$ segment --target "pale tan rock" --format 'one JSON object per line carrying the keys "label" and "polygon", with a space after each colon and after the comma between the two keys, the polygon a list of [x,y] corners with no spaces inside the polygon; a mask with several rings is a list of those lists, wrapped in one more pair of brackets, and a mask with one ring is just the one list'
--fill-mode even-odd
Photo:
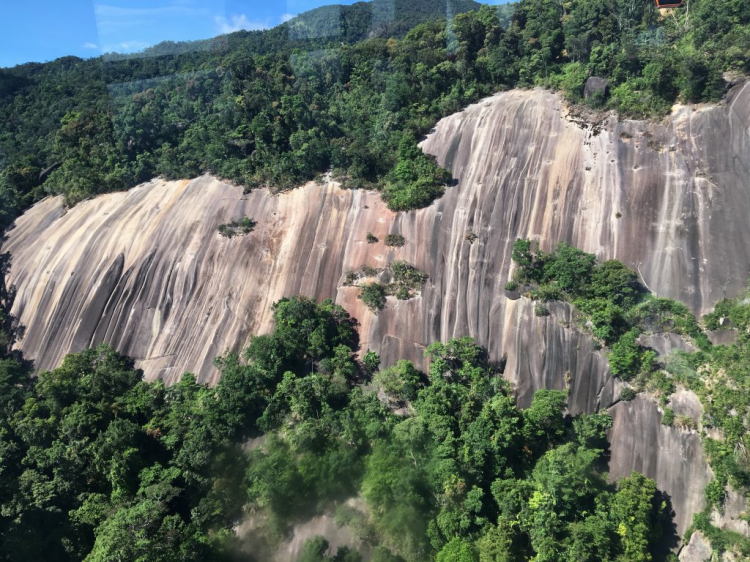
{"label": "pale tan rock", "polygon": [[712,548],[701,532],[697,531],[692,534],[692,535],[688,544],[681,550],[679,557],[680,562],[708,562],[712,556]]}
{"label": "pale tan rock", "polygon": [[[175,382],[184,371],[194,371],[203,382],[217,381],[212,358],[271,328],[271,304],[283,296],[298,294],[334,299],[360,320],[361,348],[380,352],[384,366],[406,357],[425,367],[422,353],[430,342],[469,335],[488,348],[493,360],[505,360],[507,377],[517,385],[519,405],[526,406],[538,388],[570,388],[569,410],[574,413],[610,406],[619,393],[609,379],[606,359],[590,338],[573,327],[571,307],[552,303],[550,317],[535,317],[529,300],[508,300],[503,287],[512,274],[510,252],[516,237],[538,238],[546,251],[562,240],[605,259],[617,258],[639,271],[646,285],[657,294],[682,300],[698,315],[707,312],[718,300],[743,290],[750,265],[750,179],[750,84],[737,84],[723,105],[678,108],[660,125],[609,118],[598,129],[567,121],[560,97],[542,90],[504,92],[441,121],[421,146],[453,171],[458,183],[428,209],[397,215],[388,210],[375,192],[341,190],[334,183],[312,184],[277,196],[260,189],[249,194],[210,177],[178,182],[155,181],[129,191],[97,197],[63,213],[59,198],[41,201],[18,220],[3,248],[14,256],[9,281],[19,288],[14,311],[29,331],[19,345],[40,370],[55,367],[66,353],[105,341],[136,358],[148,377]],[[637,467],[671,494],[682,530],[701,502],[702,482],[707,471],[697,436],[658,426],[658,414],[635,401],[614,407],[613,453],[620,475]],[[377,267],[402,258],[430,275],[421,295],[407,302],[389,298],[387,308],[375,316],[360,304],[357,288],[341,286],[345,272],[366,265]],[[246,215],[259,222],[255,232],[229,240],[217,235],[217,225]],[[408,244],[397,250],[381,244],[389,231],[404,235]],[[626,443],[629,435],[653,431],[657,430],[641,448]],[[644,411],[627,424],[621,413],[637,407]],[[377,245],[366,244],[368,231],[382,240]],[[472,244],[465,240],[468,231],[478,236]]]}
{"label": "pale tan rock", "polygon": [[676,416],[683,416],[692,420],[695,422],[695,428],[700,427],[703,413],[703,408],[698,396],[693,392],[680,387],[670,398],[668,406],[673,410]]}
{"label": "pale tan rock", "polygon": [[730,488],[728,488],[721,514],[715,510],[712,514],[711,523],[717,527],[744,535],[750,538],[750,523],[742,517],[749,513],[748,501],[745,495]]}
{"label": "pale tan rock", "polygon": [[[536,319],[523,301],[508,301],[502,288],[510,275],[512,242],[519,236],[538,237],[547,250],[561,239],[606,258],[618,258],[641,271],[648,286],[659,294],[681,298],[698,312],[743,287],[750,255],[750,232],[743,226],[750,207],[750,187],[743,171],[750,168],[750,86],[739,86],[724,106],[677,109],[663,127],[608,119],[599,135],[564,119],[560,98],[542,90],[504,92],[440,122],[423,147],[452,169],[459,182],[429,209],[397,215],[387,210],[375,193],[339,190],[334,184],[310,185],[275,197],[262,190],[244,196],[240,189],[207,177],[187,182],[154,182],[127,192],[101,196],[61,214],[59,199],[45,200],[21,217],[5,245],[15,259],[10,279],[19,289],[15,310],[29,330],[21,346],[40,368],[53,368],[65,354],[105,340],[137,358],[149,377],[174,381],[185,370],[195,371],[202,380],[215,381],[212,357],[269,328],[270,304],[282,296],[299,293],[334,298],[360,320],[363,347],[380,351],[386,364],[402,356],[420,361],[426,343],[469,334],[488,347],[494,359],[507,358],[509,378],[518,382],[523,405],[540,386],[565,387],[566,371],[574,381],[593,380],[570,404],[574,412],[594,409],[606,378],[606,363],[586,339],[552,319]],[[431,276],[421,296],[407,302],[390,299],[387,309],[375,317],[357,301],[357,289],[340,286],[345,271],[366,264],[376,267],[398,258],[405,259]],[[216,234],[216,225],[246,215],[258,220],[254,233],[228,241]],[[400,250],[384,247],[381,239],[391,231],[405,235],[408,244]],[[381,244],[366,244],[367,231],[379,236]],[[469,230],[479,237],[472,245],[464,237]],[[659,147],[676,145],[673,153]]]}

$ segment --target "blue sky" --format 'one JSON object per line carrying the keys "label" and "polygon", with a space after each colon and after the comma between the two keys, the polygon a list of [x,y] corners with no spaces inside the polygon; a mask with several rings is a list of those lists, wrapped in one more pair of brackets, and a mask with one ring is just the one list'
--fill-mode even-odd
{"label": "blue sky", "polygon": [[[292,16],[322,5],[331,4],[353,4],[354,0],[99,0],[0,0],[0,19],[3,23],[0,35],[0,68],[32,61],[43,62],[67,55],[90,57],[113,51],[124,53],[136,52],[164,40],[182,41],[208,38],[241,29],[253,30],[274,27]],[[487,3],[501,3],[508,0],[491,0]]]}

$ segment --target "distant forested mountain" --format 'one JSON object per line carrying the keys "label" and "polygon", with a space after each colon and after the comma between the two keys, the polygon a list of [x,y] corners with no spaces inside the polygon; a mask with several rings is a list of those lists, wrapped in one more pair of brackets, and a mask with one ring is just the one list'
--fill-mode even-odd
{"label": "distant forested mountain", "polygon": [[663,115],[676,100],[691,102],[719,100],[727,87],[723,75],[728,69],[744,75],[750,68],[750,3],[689,0],[685,9],[659,12],[651,0],[615,0],[605,3],[593,0],[523,0],[510,7],[481,6],[473,1],[399,0],[324,7],[304,14],[270,31],[236,33],[204,42],[159,44],[138,55],[108,55],[86,61],[71,56],[44,64],[31,63],[0,71],[0,222],[4,229],[20,211],[47,194],[63,194],[70,204],[101,192],[126,189],[160,174],[171,178],[194,176],[208,172],[251,188],[265,184],[275,189],[290,188],[330,170],[348,187],[375,186],[394,210],[419,208],[438,198],[450,176],[417,148],[417,140],[441,118],[498,89],[539,85],[563,91],[570,101],[583,102],[583,86],[589,75],[608,78],[610,96],[592,96],[586,103],[635,116]]}

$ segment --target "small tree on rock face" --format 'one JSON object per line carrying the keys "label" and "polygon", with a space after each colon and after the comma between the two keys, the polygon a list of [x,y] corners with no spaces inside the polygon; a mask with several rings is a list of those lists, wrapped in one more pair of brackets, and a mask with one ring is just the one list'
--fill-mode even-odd
{"label": "small tree on rock face", "polygon": [[589,289],[591,297],[607,299],[624,309],[628,309],[634,305],[642,288],[638,280],[636,273],[617,260],[609,260],[597,266],[593,272]]}
{"label": "small tree on rock face", "polygon": [[409,401],[415,398],[419,389],[422,385],[422,375],[409,360],[401,360],[395,365],[378,372],[375,376],[375,381],[385,394],[394,399],[401,401]]}
{"label": "small tree on rock face", "polygon": [[561,241],[554,255],[554,259],[549,260],[544,266],[544,274],[546,278],[555,280],[561,290],[575,292],[583,286],[587,285],[596,264],[596,257],[592,254],[588,254]]}
{"label": "small tree on rock face", "polygon": [[385,238],[384,243],[386,246],[395,247],[401,247],[405,245],[406,241],[402,235],[398,234],[388,234]]}
{"label": "small tree on rock face", "polygon": [[366,368],[371,372],[376,371],[378,367],[380,362],[380,358],[374,351],[368,350],[363,357],[362,361]]}
{"label": "small tree on rock face", "polygon": [[218,231],[223,237],[232,238],[235,236],[248,234],[253,231],[256,225],[256,222],[248,217],[243,217],[242,219],[219,225]]}
{"label": "small tree on rock face", "polygon": [[612,349],[609,355],[610,370],[616,376],[624,380],[632,380],[639,372],[641,368],[641,348],[637,343],[637,339],[639,334],[639,330],[634,328],[620,338],[617,342],[612,345]]}
{"label": "small tree on rock face", "polygon": [[382,310],[386,304],[386,287],[379,283],[370,283],[362,286],[359,298],[364,303],[367,308],[376,313]]}
{"label": "small tree on rock face", "polygon": [[399,145],[397,163],[394,169],[388,174],[387,183],[383,191],[383,197],[391,210],[402,211],[421,208],[428,206],[436,199],[442,196],[444,192],[444,186],[451,180],[451,173],[437,165],[435,158],[426,154],[418,147],[416,138],[409,134],[404,134]]}
{"label": "small tree on rock face", "polygon": [[527,239],[517,239],[513,246],[511,257],[514,262],[521,268],[527,268],[531,266],[533,262],[533,256],[531,250],[531,241]]}

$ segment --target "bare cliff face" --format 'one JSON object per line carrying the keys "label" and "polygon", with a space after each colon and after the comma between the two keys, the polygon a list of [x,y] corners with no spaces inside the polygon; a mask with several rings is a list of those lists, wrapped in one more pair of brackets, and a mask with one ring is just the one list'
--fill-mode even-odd
{"label": "bare cliff face", "polygon": [[[503,288],[511,273],[510,249],[516,237],[536,237],[546,250],[563,240],[605,259],[616,258],[639,270],[652,292],[685,301],[697,313],[707,312],[718,299],[744,288],[750,260],[750,232],[744,227],[750,206],[750,83],[736,89],[723,106],[680,107],[660,126],[609,118],[596,130],[570,121],[558,96],[541,90],[501,93],[440,122],[422,146],[452,170],[459,183],[428,209],[398,215],[387,210],[374,192],[340,190],[334,183],[314,184],[274,197],[261,189],[244,196],[241,189],[208,177],[178,182],[155,181],[124,193],[102,196],[64,212],[58,199],[43,200],[18,220],[3,248],[14,256],[10,280],[18,289],[15,311],[29,331],[20,346],[42,369],[54,367],[66,353],[106,340],[138,359],[148,377],[174,381],[187,369],[209,382],[215,379],[212,357],[269,328],[271,303],[283,296],[300,293],[341,302],[362,324],[363,347],[380,351],[386,363],[405,356],[420,361],[426,343],[469,334],[488,347],[494,359],[507,358],[508,376],[518,384],[521,402],[526,403],[535,389],[593,380],[593,387],[581,390],[570,405],[575,410],[593,410],[605,379],[606,361],[591,349],[590,340],[565,326],[568,313],[562,308],[547,319],[534,319],[527,302],[507,300]],[[357,299],[358,289],[341,286],[345,272],[366,265],[378,267],[402,258],[430,275],[421,296],[409,301],[390,301],[385,311],[373,316]],[[229,240],[217,234],[217,225],[246,215],[259,222],[255,232]],[[407,246],[393,250],[381,242],[389,231],[405,235]],[[366,244],[368,231],[381,239],[378,244]]]}
{"label": "bare cliff face", "polygon": [[[55,367],[65,354],[105,341],[138,360],[147,377],[175,382],[184,371],[194,371],[202,381],[215,382],[214,357],[271,328],[271,304],[283,296],[298,294],[334,299],[360,321],[362,348],[380,352],[384,365],[406,357],[422,364],[425,345],[467,334],[489,349],[493,360],[505,360],[507,377],[515,383],[520,405],[525,406],[539,387],[569,389],[571,413],[611,407],[619,394],[602,353],[593,347],[591,338],[572,327],[570,306],[555,304],[549,317],[537,318],[529,301],[507,299],[503,288],[511,274],[510,250],[517,237],[532,237],[548,250],[562,240],[605,259],[617,258],[639,271],[652,292],[681,300],[699,314],[744,287],[750,266],[750,231],[746,227],[750,204],[750,84],[737,87],[721,106],[679,107],[660,125],[609,118],[597,127],[579,125],[568,118],[560,98],[542,90],[504,92],[441,121],[422,147],[451,169],[458,183],[428,209],[396,215],[387,209],[375,192],[341,190],[335,183],[313,184],[276,196],[260,189],[249,194],[208,176],[189,181],[154,181],[127,192],[101,196],[63,212],[60,199],[46,199],[21,216],[2,249],[13,254],[10,281],[19,289],[13,309],[28,332],[19,345],[40,370]],[[389,297],[387,308],[375,316],[357,298],[358,288],[342,286],[345,273],[365,265],[379,268],[397,259],[404,259],[430,276],[420,296],[404,302]],[[671,454],[702,458],[699,442],[668,434],[644,442],[643,457]],[[217,226],[247,215],[259,223],[251,234],[230,239],[218,235]],[[616,410],[613,442],[653,414],[645,411],[634,420]],[[647,461],[631,467],[623,459],[621,471],[640,467],[652,478],[669,469]],[[700,497],[675,501],[675,510],[690,514],[702,506]],[[387,233],[401,233],[408,243],[401,249],[382,244]],[[368,231],[381,241],[367,244]]]}
{"label": "bare cliff face", "polygon": [[694,431],[683,431],[675,427],[669,427],[661,424],[662,415],[655,402],[640,396],[629,402],[620,402],[608,410],[613,419],[613,426],[609,433],[611,449],[610,480],[616,480],[628,476],[633,471],[637,471],[657,481],[660,490],[668,494],[674,514],[675,532],[681,537],[691,523],[693,515],[704,508],[703,492],[706,485],[714,478],[704,457],[700,436]]}

